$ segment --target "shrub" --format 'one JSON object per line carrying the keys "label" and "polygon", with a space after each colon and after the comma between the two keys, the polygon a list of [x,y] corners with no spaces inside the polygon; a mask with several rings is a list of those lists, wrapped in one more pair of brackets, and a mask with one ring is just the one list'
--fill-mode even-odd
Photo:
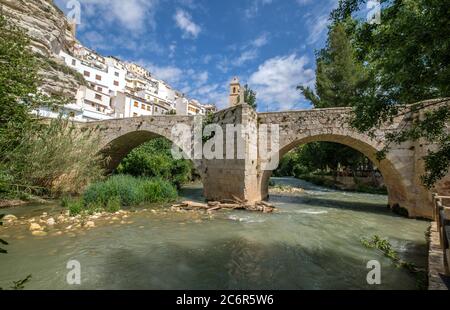
{"label": "shrub", "polygon": [[[80,193],[90,182],[98,180],[103,176],[102,159],[94,145],[98,142],[98,136],[90,131],[82,131],[74,127],[67,119],[55,119],[46,124],[42,124],[36,131],[22,138],[19,145],[5,155],[5,164],[0,163],[0,167],[6,167],[1,173],[10,177],[9,183],[16,184],[21,188],[40,189],[39,191],[56,196],[66,193]],[[39,195],[34,189],[32,192]]]}
{"label": "shrub", "polygon": [[192,176],[192,163],[186,160],[176,160],[173,158],[171,153],[172,143],[168,140],[164,138],[158,138],[144,144],[141,146],[133,150],[122,162],[117,169],[117,173],[131,175],[137,177],[158,178],[169,181],[179,188],[183,184],[189,181]]}
{"label": "shrub", "polygon": [[88,187],[83,196],[85,205],[98,204],[107,209],[112,206],[117,207],[119,200],[121,206],[134,206],[143,203],[166,202],[173,201],[177,196],[176,188],[169,182],[161,179],[152,179],[138,178],[126,175],[116,175],[108,179],[108,180],[96,183]]}
{"label": "shrub", "polygon": [[69,211],[71,216],[74,216],[79,214],[83,212],[84,208],[83,200],[81,199],[71,199],[66,201],[66,207],[67,207]]}
{"label": "shrub", "polygon": [[120,197],[110,197],[110,198],[107,203],[106,207],[106,211],[112,213],[119,211],[121,208],[121,201]]}

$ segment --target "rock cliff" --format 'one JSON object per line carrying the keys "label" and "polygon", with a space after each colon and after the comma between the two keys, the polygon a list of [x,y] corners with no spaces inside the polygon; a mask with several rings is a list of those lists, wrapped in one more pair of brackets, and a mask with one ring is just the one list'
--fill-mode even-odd
{"label": "rock cliff", "polygon": [[49,94],[60,95],[68,97],[73,97],[80,85],[85,83],[84,78],[64,64],[61,60],[56,57],[61,49],[69,53],[76,40],[73,35],[71,26],[64,14],[51,0],[0,0],[0,7],[4,16],[8,18],[18,26],[24,29],[31,39],[31,48],[39,57],[42,62],[42,68],[41,72],[42,80],[42,89]]}

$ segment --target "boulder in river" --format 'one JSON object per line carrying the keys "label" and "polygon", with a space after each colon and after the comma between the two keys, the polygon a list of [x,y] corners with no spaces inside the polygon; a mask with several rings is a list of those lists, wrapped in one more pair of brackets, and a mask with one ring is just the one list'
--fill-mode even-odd
{"label": "boulder in river", "polygon": [[36,236],[40,237],[47,236],[47,232],[43,231],[33,231],[32,234],[34,236]]}
{"label": "boulder in river", "polygon": [[8,222],[12,222],[17,220],[17,217],[13,215],[10,214],[5,216],[4,215],[3,220]]}
{"label": "boulder in river", "polygon": [[87,221],[84,225],[85,228],[94,228],[95,226],[95,222],[91,221]]}
{"label": "boulder in river", "polygon": [[49,218],[46,222],[46,224],[50,226],[54,226],[56,223],[56,222],[54,218]]}
{"label": "boulder in river", "polygon": [[35,231],[43,231],[43,227],[40,225],[36,223],[31,223],[29,229],[29,230],[34,232]]}

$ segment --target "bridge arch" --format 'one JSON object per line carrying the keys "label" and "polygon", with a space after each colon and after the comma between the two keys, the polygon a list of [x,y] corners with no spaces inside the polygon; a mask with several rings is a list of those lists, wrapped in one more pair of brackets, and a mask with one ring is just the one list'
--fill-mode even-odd
{"label": "bridge arch", "polygon": [[[375,141],[366,135],[355,132],[351,132],[347,129],[343,132],[342,128],[334,130],[332,134],[326,127],[323,131],[316,131],[312,132],[308,131],[294,136],[288,136],[281,134],[280,143],[279,160],[290,151],[299,146],[313,142],[332,142],[348,146],[358,151],[367,157],[379,170],[383,177],[388,193],[389,206],[398,205],[406,209],[411,213],[411,207],[409,206],[407,188],[403,178],[400,172],[401,167],[397,164],[401,161],[392,154],[388,154],[386,158],[381,161],[376,160],[376,152],[382,150],[383,144]],[[266,170],[261,173],[259,187],[264,199],[268,198],[268,193],[269,181],[273,171]]]}
{"label": "bridge arch", "polygon": [[[173,143],[174,140],[172,131],[175,126],[182,124],[190,131],[194,121],[192,117],[186,116],[149,116],[145,117],[139,117],[93,122],[87,124],[87,127],[95,130],[99,135],[99,141],[97,147],[99,152],[108,158],[107,163],[107,167],[108,171],[113,171],[120,163],[133,149],[155,138],[165,138]],[[194,166],[201,175],[201,162],[193,160]],[[181,145],[180,148],[184,153],[189,151]]]}

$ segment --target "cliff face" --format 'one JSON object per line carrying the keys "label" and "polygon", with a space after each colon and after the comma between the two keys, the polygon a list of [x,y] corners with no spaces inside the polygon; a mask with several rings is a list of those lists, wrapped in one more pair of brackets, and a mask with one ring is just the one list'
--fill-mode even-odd
{"label": "cliff face", "polygon": [[31,48],[39,56],[43,63],[41,72],[42,80],[42,89],[49,94],[63,95],[69,97],[74,97],[76,91],[84,81],[76,72],[65,66],[63,62],[56,57],[61,49],[70,53],[71,47],[76,41],[72,33],[70,25],[65,17],[63,12],[54,5],[53,0],[0,0],[0,5],[3,13],[7,18],[26,31],[31,40]]}

